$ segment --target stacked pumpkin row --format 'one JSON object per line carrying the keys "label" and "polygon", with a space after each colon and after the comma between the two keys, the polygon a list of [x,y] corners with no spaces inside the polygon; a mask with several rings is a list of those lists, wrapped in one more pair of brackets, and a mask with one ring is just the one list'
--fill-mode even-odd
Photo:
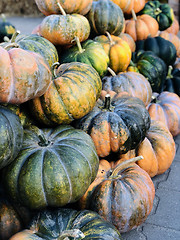
{"label": "stacked pumpkin row", "polygon": [[[155,189],[151,178],[166,171],[171,165],[175,155],[175,145],[173,137],[180,133],[180,99],[177,93],[167,91],[168,81],[177,91],[172,70],[180,71],[174,64],[179,53],[175,44],[158,35],[158,30],[166,30],[175,23],[172,10],[168,4],[162,4],[158,1],[140,1],[136,5],[134,0],[128,2],[107,0],[89,1],[56,1],[35,0],[42,13],[46,15],[41,24],[33,31],[34,35],[23,35],[15,32],[10,40],[2,42],[0,46],[0,100],[1,104],[0,113],[1,135],[5,136],[1,141],[1,156],[0,161],[1,177],[1,195],[8,196],[0,202],[1,219],[5,218],[13,212],[14,226],[11,219],[0,225],[0,236],[1,240],[12,239],[84,239],[121,239],[121,234],[135,228],[144,222],[152,210]],[[25,222],[31,225],[29,230],[19,231],[28,227],[17,220],[17,215],[21,215]],[[154,9],[160,8],[159,14],[167,14],[157,17],[148,15]],[[141,22],[145,27],[137,29]],[[9,210],[5,211],[10,204],[8,200],[12,203]],[[15,214],[13,207],[18,210]]]}

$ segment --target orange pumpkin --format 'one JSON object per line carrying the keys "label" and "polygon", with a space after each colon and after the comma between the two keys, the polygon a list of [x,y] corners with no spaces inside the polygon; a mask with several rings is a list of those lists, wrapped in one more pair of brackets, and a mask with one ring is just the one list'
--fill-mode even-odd
{"label": "orange pumpkin", "polygon": [[133,38],[131,38],[133,37],[126,33],[122,33],[118,36],[127,42],[132,52],[134,52],[136,49],[136,44]]}
{"label": "orange pumpkin", "polygon": [[130,19],[125,21],[125,33],[127,33],[133,37],[134,41],[141,40],[143,40],[147,38],[150,34],[151,37],[155,37],[157,34],[159,29],[159,25],[157,21],[154,18],[147,14],[136,16],[132,10],[133,16],[134,17]]}
{"label": "orange pumpkin", "polygon": [[109,63],[109,67],[116,73],[125,71],[129,65],[131,60],[132,53],[130,48],[127,42],[121,38],[117,36],[111,35],[107,32],[107,36],[103,35],[98,36],[94,38],[94,40],[101,43],[106,53],[109,57],[110,61]]}
{"label": "orange pumpkin", "polygon": [[165,30],[166,32],[175,34],[176,35],[177,35],[180,29],[179,23],[177,19],[175,17],[174,20],[171,26]]}
{"label": "orange pumpkin", "polygon": [[127,0],[129,1],[125,0],[111,0],[115,3],[121,8],[123,12],[127,14],[131,14],[132,8],[136,14],[137,13],[143,9],[145,5],[145,0]]}

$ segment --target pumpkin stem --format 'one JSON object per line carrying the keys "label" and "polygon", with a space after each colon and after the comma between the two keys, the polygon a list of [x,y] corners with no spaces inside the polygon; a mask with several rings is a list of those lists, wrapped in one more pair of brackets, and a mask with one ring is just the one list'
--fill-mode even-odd
{"label": "pumpkin stem", "polygon": [[13,47],[18,48],[20,46],[16,43],[12,43],[8,44],[4,47],[2,47],[6,50],[8,50]]}
{"label": "pumpkin stem", "polygon": [[66,13],[59,2],[57,4],[60,10],[62,15],[66,16]]}
{"label": "pumpkin stem", "polygon": [[54,78],[57,78],[56,69],[56,68],[60,66],[60,63],[58,62],[54,62],[56,63],[53,63],[51,67],[51,71],[53,75]]}
{"label": "pumpkin stem", "polygon": [[118,174],[119,176],[119,172],[123,169],[124,169],[129,166],[129,165],[138,161],[144,158],[142,157],[144,156],[138,156],[133,158],[132,158],[124,161],[117,165],[112,172],[111,177],[110,175],[110,180],[111,178],[114,179]]}
{"label": "pumpkin stem", "polygon": [[169,64],[168,71],[166,78],[168,79],[172,79],[173,77],[172,73],[173,67],[170,65]]}
{"label": "pumpkin stem", "polygon": [[64,240],[62,239],[67,240],[71,239],[69,238],[77,239],[75,238],[81,239],[85,238],[85,236],[83,232],[78,229],[73,229],[71,230],[67,230],[63,231],[57,239],[58,240]]}
{"label": "pumpkin stem", "polygon": [[6,22],[6,18],[5,14],[2,13],[1,16],[3,22]]}
{"label": "pumpkin stem", "polygon": [[112,76],[116,76],[116,74],[109,66],[107,69],[110,73]]}
{"label": "pumpkin stem", "polygon": [[133,9],[131,10],[132,16],[134,21],[137,21],[137,17],[134,10]]}
{"label": "pumpkin stem", "polygon": [[163,11],[159,8],[156,8],[154,12],[155,15],[157,15],[161,13]]}
{"label": "pumpkin stem", "polygon": [[83,49],[80,42],[79,37],[76,36],[72,41],[72,42],[75,41],[77,45],[79,52],[82,53],[86,50],[84,49]]}
{"label": "pumpkin stem", "polygon": [[50,143],[45,137],[44,135],[38,135],[38,136],[40,140],[40,142],[38,142],[39,146],[40,146],[44,147],[49,145]]}
{"label": "pumpkin stem", "polygon": [[115,43],[112,39],[112,38],[109,32],[106,31],[106,36],[107,34],[108,39],[110,42],[110,46],[114,45]]}
{"label": "pumpkin stem", "polygon": [[108,109],[109,111],[111,103],[111,99],[110,94],[106,94],[105,98],[104,109]]}
{"label": "pumpkin stem", "polygon": [[14,43],[16,38],[20,33],[19,29],[18,31],[15,32],[12,36],[10,42],[13,43]]}

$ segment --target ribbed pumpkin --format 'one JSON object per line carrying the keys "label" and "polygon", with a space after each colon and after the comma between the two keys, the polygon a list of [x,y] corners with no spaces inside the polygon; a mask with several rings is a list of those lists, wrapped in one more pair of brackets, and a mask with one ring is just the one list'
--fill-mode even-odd
{"label": "ribbed pumpkin", "polygon": [[90,239],[93,240],[98,239],[105,240],[109,239],[110,240],[122,240],[121,236],[117,229],[110,223],[106,221],[95,212],[87,210],[83,210],[79,211],[71,209],[63,208],[58,209],[50,210],[43,211],[36,214],[31,223],[29,229],[24,230],[20,232],[13,236],[10,240],[25,240],[30,239],[39,240],[46,239],[50,240],[57,239],[82,239],[86,240]]}
{"label": "ribbed pumpkin", "polygon": [[84,41],[89,37],[90,31],[90,25],[87,19],[87,18],[82,15],[74,13],[75,14],[66,14],[61,8],[62,14],[63,15],[57,14],[53,14],[45,17],[42,21],[39,28],[39,34],[48,40],[55,45],[67,45],[71,44],[75,37],[79,38],[80,42]]}
{"label": "ribbed pumpkin", "polygon": [[32,113],[39,122],[48,125],[52,125],[67,124],[71,123],[74,119],[78,119],[82,117],[91,111],[95,105],[97,100],[101,94],[102,84],[101,79],[99,75],[95,69],[87,64],[78,62],[69,63],[61,64],[55,72],[55,76],[48,89],[40,98],[36,98],[29,102],[29,107]]}
{"label": "ribbed pumpkin", "polygon": [[128,0],[130,1],[124,0],[111,0],[115,3],[122,9],[123,13],[130,14],[131,14],[132,8],[136,14],[137,13],[144,8],[145,4],[145,0]]}
{"label": "ribbed pumpkin", "polygon": [[127,42],[130,47],[130,48],[133,53],[136,49],[136,45],[134,40],[131,35],[130,35],[126,33],[122,33],[118,36]]}
{"label": "ribbed pumpkin", "polygon": [[152,102],[149,104],[148,109],[151,119],[160,121],[164,122],[167,126],[172,135],[175,136],[179,134],[180,132],[180,98],[177,94],[166,91],[164,91],[159,94],[157,94]]}
{"label": "ribbed pumpkin", "polygon": [[146,136],[143,142],[138,146],[136,150],[136,154],[137,156],[142,155],[144,160],[140,160],[136,163],[150,175],[150,177],[153,177],[157,175],[162,174],[170,167],[174,159],[176,151],[175,143],[171,133],[169,131],[165,123],[159,121],[153,120],[152,119],[150,127],[146,134]]}
{"label": "ribbed pumpkin", "polygon": [[176,17],[175,16],[173,22],[171,26],[165,30],[163,30],[169,33],[172,33],[176,35],[177,35],[180,29],[179,23]]}
{"label": "ribbed pumpkin", "polygon": [[149,82],[142,74],[134,72],[123,72],[116,75],[111,71],[113,75],[111,76],[105,76],[102,80],[102,89],[108,92],[110,91],[114,91],[117,93],[124,92],[128,92],[131,96],[139,98],[144,102],[145,106],[146,106],[150,103],[152,95],[152,90],[151,86]]}
{"label": "ribbed pumpkin", "polygon": [[21,149],[23,140],[23,128],[20,121],[19,117],[10,110],[0,106],[0,137],[1,135],[0,142],[0,169],[1,169],[11,163],[15,158],[18,154]]}
{"label": "ribbed pumpkin", "polygon": [[0,84],[0,102],[3,103],[21,104],[33,98],[43,95],[49,86],[50,82],[51,82],[52,76],[51,72],[47,64],[42,56],[34,52],[27,51],[20,48],[15,47],[9,50],[7,49],[13,46],[10,42],[10,45],[4,48],[0,46],[0,77],[1,75]]}
{"label": "ribbed pumpkin", "polygon": [[78,200],[85,192],[89,186],[91,182],[95,179],[98,169],[99,160],[92,140],[89,135],[82,131],[74,128],[68,125],[62,125],[52,129],[53,128],[40,129],[35,126],[32,126],[24,130],[24,138],[23,145],[16,159],[8,166],[4,170],[4,174],[3,183],[7,192],[13,201],[18,202],[27,207],[33,209],[40,209],[48,206],[59,207]]}
{"label": "ribbed pumpkin", "polygon": [[100,77],[103,77],[107,72],[107,68],[109,64],[109,57],[106,53],[104,49],[100,43],[89,39],[85,41],[81,44],[78,38],[75,39],[77,46],[75,46],[71,47],[63,52],[60,57],[61,63],[78,62],[82,62],[87,64],[91,66],[99,73]]}
{"label": "ribbed pumpkin", "polygon": [[106,91],[102,91],[101,97],[98,100],[96,105],[90,113],[75,122],[75,127],[83,130],[89,134],[92,138],[94,142],[97,152],[98,156],[102,157],[106,157],[112,152],[119,153],[123,154],[136,147],[144,138],[146,132],[150,125],[150,120],[148,112],[145,107],[144,103],[138,98],[130,96],[127,92],[117,94],[114,92],[108,95]]}
{"label": "ribbed pumpkin", "polygon": [[92,183],[84,195],[79,201],[79,204],[82,209],[90,209],[97,212],[99,214],[106,220],[110,222],[121,232],[126,232],[136,228],[144,222],[150,213],[153,206],[153,202],[155,194],[155,190],[154,185],[150,177],[146,172],[133,162],[141,158],[137,156],[137,158],[126,160],[113,161],[113,158],[110,162],[106,160],[100,160],[99,169],[96,179]]}
{"label": "ribbed pumpkin", "polygon": [[158,22],[152,17],[147,14],[143,14],[138,16],[137,17],[133,11],[132,10],[133,16],[134,17],[125,21],[125,33],[127,33],[133,37],[134,41],[141,40],[143,40],[147,38],[150,34],[151,37],[155,37],[157,35],[159,28]]}
{"label": "ribbed pumpkin", "polygon": [[99,0],[97,1],[93,1],[92,7],[91,8],[87,15],[87,18],[89,21],[91,28],[92,35],[102,35],[108,32],[113,35],[119,36],[118,35],[122,32],[124,25],[125,21],[123,13],[120,7],[118,6],[110,0]]}
{"label": "ribbed pumpkin", "polygon": [[176,68],[173,69],[172,66],[169,66],[168,73],[166,77],[165,86],[164,91],[172,92],[177,94],[180,98],[180,69]]}
{"label": "ribbed pumpkin", "polygon": [[116,73],[123,71],[122,72],[126,70],[131,60],[132,53],[130,48],[127,42],[121,38],[117,36],[111,35],[107,32],[107,36],[103,35],[98,36],[94,38],[94,40],[102,44],[103,47],[106,53],[109,57],[109,67]]}
{"label": "ribbed pumpkin", "polygon": [[61,12],[57,3],[60,3],[65,12],[70,14],[71,13],[77,13],[83,15],[84,15],[90,10],[92,3],[93,0],[63,0],[59,1],[55,0],[35,0],[39,10],[45,15],[58,14]]}

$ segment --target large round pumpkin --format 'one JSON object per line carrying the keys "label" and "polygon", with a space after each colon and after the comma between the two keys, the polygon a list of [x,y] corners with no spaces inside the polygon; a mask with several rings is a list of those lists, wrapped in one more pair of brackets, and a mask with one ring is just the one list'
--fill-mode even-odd
{"label": "large round pumpkin", "polygon": [[27,207],[33,209],[40,209],[48,206],[59,207],[78,200],[85,192],[93,180],[95,179],[98,169],[99,160],[92,140],[89,135],[68,125],[62,125],[56,128],[40,129],[35,126],[32,126],[24,130],[24,138],[23,145],[16,159],[8,166],[4,170],[4,174],[3,183],[7,192],[13,201],[18,202]]}
{"label": "large round pumpkin", "polygon": [[152,119],[150,127],[146,134],[146,136],[143,142],[138,146],[136,150],[136,154],[137,156],[142,155],[144,158],[136,163],[150,175],[150,177],[164,173],[170,166],[175,157],[176,149],[174,140],[165,123],[159,121],[153,120]]}
{"label": "large round pumpkin", "polygon": [[153,202],[155,194],[155,190],[154,185],[150,177],[147,173],[136,164],[132,162],[139,158],[137,158],[123,161],[119,160],[114,162],[112,158],[111,162],[104,160],[100,160],[99,169],[96,179],[92,183],[84,195],[79,201],[79,204],[82,209],[90,209],[97,212],[99,214],[106,220],[110,222],[121,232],[126,232],[135,228],[142,224],[150,213],[153,206]]}
{"label": "large round pumpkin", "polygon": [[48,210],[44,211],[36,214],[31,223],[29,229],[24,230],[14,235],[10,240],[25,240],[29,239],[38,240],[49,239],[47,240],[62,239],[82,239],[86,240],[90,239],[93,240],[98,239],[105,240],[109,239],[110,240],[122,240],[121,236],[117,229],[110,223],[106,221],[95,212],[87,210],[83,210],[79,211],[71,209],[59,208],[60,209]]}
{"label": "large round pumpkin", "polygon": [[20,121],[19,117],[10,110],[3,107],[0,107],[0,137],[1,135],[0,142],[0,169],[1,169],[11,163],[15,158],[18,154],[21,149],[23,140],[23,128]]}
{"label": "large round pumpkin", "polygon": [[0,77],[1,75],[0,82],[0,103],[7,103],[20,104],[29,100],[36,97],[43,95],[49,86],[50,82],[51,82],[52,76],[51,72],[47,64],[42,56],[34,52],[27,51],[20,48],[13,48],[9,50],[7,48],[13,45],[9,44],[11,45],[4,48],[0,46]]}
{"label": "large round pumpkin", "polygon": [[102,91],[101,97],[98,100],[96,105],[90,113],[75,122],[75,126],[83,130],[89,134],[92,138],[95,144],[96,149],[97,153],[100,157],[104,157],[108,156],[112,152],[116,152],[125,153],[130,150],[136,147],[144,138],[146,132],[150,125],[150,120],[148,112],[145,107],[144,103],[138,98],[130,96],[128,93],[121,93],[117,94],[113,91],[114,96],[109,94],[108,95],[106,91]]}
{"label": "large round pumpkin", "polygon": [[75,119],[79,119],[91,111],[95,105],[97,100],[99,97],[101,92],[102,86],[101,78],[95,69],[87,64],[78,62],[73,62],[71,63],[61,64],[57,70],[53,80],[47,91],[40,98],[36,98],[31,101],[29,105],[32,113],[39,122],[48,125],[56,125],[65,123],[69,124]]}

